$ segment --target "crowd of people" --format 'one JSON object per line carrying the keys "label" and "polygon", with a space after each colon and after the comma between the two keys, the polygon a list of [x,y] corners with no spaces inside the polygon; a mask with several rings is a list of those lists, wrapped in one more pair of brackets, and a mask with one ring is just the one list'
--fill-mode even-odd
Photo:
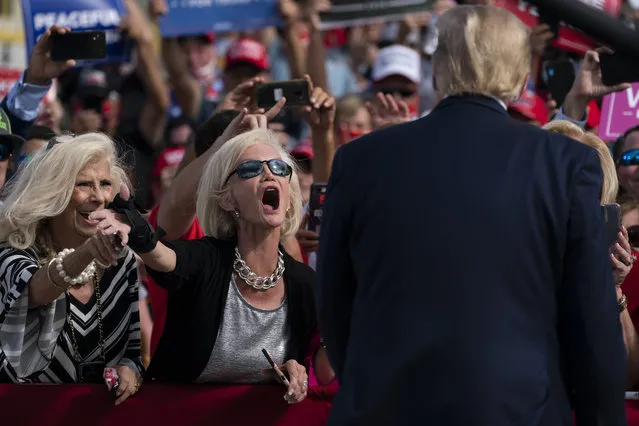
{"label": "crowd of people", "polygon": [[[639,247],[639,125],[615,141],[602,141],[596,134],[601,96],[628,89],[629,85],[604,86],[598,57],[606,48],[592,49],[582,58],[553,48],[549,26],[539,24],[530,31],[509,12],[489,6],[490,1],[434,2],[432,12],[411,15],[398,22],[383,22],[322,31],[320,13],[331,5],[322,1],[278,0],[284,27],[232,33],[191,35],[154,41],[155,25],[167,12],[165,0],[150,0],[148,14],[133,0],[124,0],[128,10],[120,26],[135,47],[132,63],[76,67],[76,61],[54,62],[50,57],[51,37],[71,30],[54,25],[38,40],[23,74],[0,105],[0,383],[104,383],[104,369],[114,368],[119,378],[115,404],[120,404],[143,389],[143,381],[244,384],[282,382],[286,403],[300,403],[308,394],[337,395],[333,424],[380,424],[419,406],[410,393],[431,375],[445,406],[453,385],[484,382],[516,392],[530,385],[531,405],[541,399],[537,382],[525,374],[508,384],[502,374],[491,378],[459,365],[471,382],[437,374],[437,362],[466,362],[468,357],[425,348],[429,343],[447,341],[455,351],[471,350],[454,338],[439,340],[419,327],[409,338],[425,341],[411,345],[393,327],[405,327],[417,302],[429,320],[460,303],[468,318],[454,319],[455,327],[486,325],[491,313],[459,298],[451,289],[473,280],[531,284],[520,300],[530,312],[544,296],[560,307],[532,326],[506,308],[507,322],[496,333],[511,325],[551,340],[549,352],[587,350],[592,359],[570,369],[571,385],[578,389],[577,406],[593,403],[585,412],[614,416],[606,404],[614,395],[595,397],[586,389],[591,379],[613,384],[620,374],[628,390],[639,386],[639,277],[631,272]],[[590,187],[597,189],[597,205],[620,203],[623,215],[616,244],[607,253],[583,244],[575,228],[591,226]],[[584,296],[572,286],[574,299],[590,299],[570,311],[575,321],[562,318],[563,288],[555,300],[529,280],[555,281],[574,270],[560,262],[580,255],[599,269],[570,277],[601,288]],[[268,110],[257,106],[256,87],[266,82],[305,79],[311,90],[306,107],[289,107],[284,97]],[[577,68],[575,82],[560,106],[549,96],[540,72],[545,59],[570,58]],[[595,319],[609,335],[607,351],[615,348],[614,324],[619,325],[627,363],[604,369],[599,351],[578,340],[597,333]],[[535,264],[501,270],[481,269],[479,278],[469,275],[478,262],[494,262],[475,253],[484,246],[507,252],[514,266],[525,255]],[[537,369],[553,368],[526,354],[518,337],[503,354],[480,353],[476,367],[526,360]],[[433,419],[474,419],[476,424],[509,424],[500,413],[474,406],[463,412],[429,411]],[[329,182],[323,234],[308,225],[312,184]],[[507,243],[520,239],[531,249],[526,255],[481,238]],[[613,317],[606,307],[597,307],[591,319],[579,309],[602,305],[616,292]],[[511,419],[529,419],[539,414],[513,404]],[[401,347],[420,346],[432,358],[412,358]],[[535,219],[506,236],[498,228],[510,229],[521,216]],[[421,371],[413,384],[402,385],[409,365]],[[383,285],[401,289],[374,306]],[[552,327],[556,321],[570,323],[571,339]],[[464,219],[464,211],[475,203],[491,205]],[[461,285],[478,303],[490,296]],[[550,205],[571,199],[570,209],[560,213]],[[556,169],[578,167],[585,169],[568,177]],[[454,239],[457,254],[440,245],[444,239]],[[564,401],[553,392],[552,398],[561,417]],[[448,257],[457,259],[457,271],[446,270]],[[444,213],[457,222],[453,229],[439,216]],[[487,160],[481,150],[501,149]],[[523,142],[537,137],[546,141],[533,146]],[[392,208],[410,220],[383,213]],[[502,396],[479,398],[488,405]],[[480,331],[468,338],[471,343],[485,335]],[[588,380],[575,379],[593,367]],[[402,285],[420,286],[415,295]],[[578,341],[564,348],[561,338]],[[449,287],[438,294],[428,286]],[[568,236],[556,230],[568,223]],[[376,371],[389,363],[400,368]],[[376,350],[379,343],[397,351]],[[494,217],[491,208],[508,212]],[[428,394],[435,406],[438,392]]]}

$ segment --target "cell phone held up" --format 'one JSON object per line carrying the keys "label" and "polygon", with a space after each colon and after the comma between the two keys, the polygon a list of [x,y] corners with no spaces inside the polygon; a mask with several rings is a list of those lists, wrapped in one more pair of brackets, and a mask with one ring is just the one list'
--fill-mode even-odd
{"label": "cell phone held up", "polygon": [[285,107],[300,107],[310,105],[310,85],[308,81],[304,79],[296,79],[298,80],[281,81],[261,84],[256,87],[256,94],[257,104],[259,108],[269,109],[275,105],[281,98],[286,98],[286,103]]}
{"label": "cell phone held up", "polygon": [[621,227],[622,222],[620,205],[614,203],[612,204],[606,204],[601,207],[604,220],[604,238],[606,246],[610,251],[617,241],[617,237]]}
{"label": "cell phone held up", "polygon": [[323,211],[323,209],[327,187],[327,183],[313,183],[310,190],[309,209],[308,229],[319,234]]}
{"label": "cell phone held up", "polygon": [[63,34],[53,33],[50,37],[51,46],[50,53],[51,59],[55,61],[65,61],[70,59],[79,60],[92,60],[103,59],[107,56],[106,47],[106,35],[104,31],[74,31]]}
{"label": "cell phone held up", "polygon": [[630,83],[639,82],[639,61],[633,58],[620,54],[599,53],[602,76],[602,82],[606,85],[615,85],[623,83]]}

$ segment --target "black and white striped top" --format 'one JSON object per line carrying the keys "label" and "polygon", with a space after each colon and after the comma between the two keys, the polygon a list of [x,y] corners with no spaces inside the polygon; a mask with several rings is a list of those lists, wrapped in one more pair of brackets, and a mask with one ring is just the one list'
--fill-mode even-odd
{"label": "black and white striped top", "polygon": [[[48,305],[28,310],[28,284],[33,274],[40,268],[35,250],[29,249],[23,251],[4,246],[0,251],[0,383],[71,383],[76,381],[76,364],[69,326],[65,317],[69,306],[79,351],[83,362],[100,361],[98,317],[95,292],[86,305],[64,293]],[[140,330],[138,306],[139,286],[135,255],[129,250],[116,266],[106,269],[100,282],[101,302],[107,366],[126,365],[141,374],[142,370],[140,351]]]}

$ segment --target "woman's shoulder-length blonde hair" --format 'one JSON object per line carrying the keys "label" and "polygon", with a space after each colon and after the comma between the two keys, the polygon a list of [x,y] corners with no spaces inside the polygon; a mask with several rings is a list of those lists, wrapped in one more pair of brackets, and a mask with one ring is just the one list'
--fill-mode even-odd
{"label": "woman's shoulder-length blonde hair", "polygon": [[292,167],[293,171],[290,181],[290,201],[286,215],[280,231],[280,241],[285,242],[297,232],[302,220],[302,198],[295,163],[289,155],[282,147],[277,137],[273,132],[263,129],[256,129],[239,135],[228,141],[212,157],[206,164],[199,186],[197,201],[197,217],[205,234],[220,239],[230,239],[236,235],[236,221],[232,212],[226,210],[221,206],[232,204],[232,195],[227,178],[236,168],[242,155],[248,147],[258,144],[265,144],[275,149],[278,153],[280,158]]}
{"label": "woman's shoulder-length blonde hair", "polygon": [[616,202],[619,187],[615,164],[609,148],[605,142],[591,132],[587,132],[578,126],[566,120],[555,120],[546,124],[543,128],[549,131],[562,134],[571,138],[579,141],[595,149],[599,157],[603,173],[603,183],[600,196],[600,200],[601,204],[607,204]]}
{"label": "woman's shoulder-length blonde hair", "polygon": [[88,163],[105,158],[110,164],[114,193],[118,193],[121,183],[130,184],[118,156],[115,144],[108,136],[101,133],[89,133],[78,136],[58,136],[51,140],[47,146],[37,151],[29,161],[7,184],[3,191],[6,197],[0,211],[0,244],[23,250],[34,245],[39,233],[45,231],[39,227],[48,219],[60,215],[70,203],[78,174]]}

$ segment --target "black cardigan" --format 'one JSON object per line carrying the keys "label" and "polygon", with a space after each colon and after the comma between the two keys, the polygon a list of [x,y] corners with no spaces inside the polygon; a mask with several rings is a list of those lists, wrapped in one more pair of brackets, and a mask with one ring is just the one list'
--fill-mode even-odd
{"label": "black cardigan", "polygon": [[[233,269],[235,241],[223,241],[208,236],[198,240],[186,241],[182,240],[164,243],[177,253],[176,269],[168,274],[146,268],[157,284],[168,291],[167,318],[163,333],[146,374],[146,378],[160,381],[190,383],[196,380],[206,366],[215,343],[222,318]],[[317,326],[314,292],[315,273],[311,268],[294,260],[280,247],[284,255],[285,269],[284,278],[288,304],[288,321],[290,325],[290,344],[286,359],[295,359],[302,364],[312,334]]]}

